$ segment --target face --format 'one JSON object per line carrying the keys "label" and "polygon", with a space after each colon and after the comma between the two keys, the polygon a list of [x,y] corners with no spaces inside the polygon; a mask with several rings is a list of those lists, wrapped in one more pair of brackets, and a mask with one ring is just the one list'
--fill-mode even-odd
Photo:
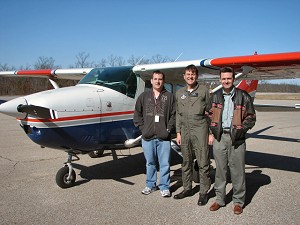
{"label": "face", "polygon": [[184,75],[184,79],[187,85],[189,86],[193,86],[195,85],[198,78],[198,76],[195,71],[190,70],[186,70]]}
{"label": "face", "polygon": [[164,75],[160,74],[154,73],[152,78],[151,81],[152,86],[154,90],[161,91],[163,88],[164,83],[163,76]]}
{"label": "face", "polygon": [[233,78],[233,74],[230,72],[223,72],[225,73],[221,73],[220,78],[220,83],[221,83],[224,90],[224,91],[229,92],[232,90],[233,86],[234,79]]}

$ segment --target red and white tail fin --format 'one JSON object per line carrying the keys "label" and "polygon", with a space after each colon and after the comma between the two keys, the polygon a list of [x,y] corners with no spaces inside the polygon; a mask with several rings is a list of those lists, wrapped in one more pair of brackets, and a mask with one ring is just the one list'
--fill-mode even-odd
{"label": "red and white tail fin", "polygon": [[253,98],[255,98],[256,92],[258,85],[258,80],[241,80],[239,84],[236,87],[245,91]]}
{"label": "red and white tail fin", "polygon": [[[265,104],[258,104],[254,103],[254,106],[256,110],[261,111],[298,111],[299,113],[300,108],[300,104],[291,105]],[[256,92],[258,85],[258,80],[241,80],[239,84],[235,86],[238,87],[240,89],[245,90],[251,96],[252,100],[254,100],[256,93]]]}

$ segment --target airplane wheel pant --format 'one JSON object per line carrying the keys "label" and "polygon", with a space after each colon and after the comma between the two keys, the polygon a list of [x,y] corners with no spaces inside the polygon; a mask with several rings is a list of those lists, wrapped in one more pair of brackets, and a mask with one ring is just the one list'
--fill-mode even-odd
{"label": "airplane wheel pant", "polygon": [[199,168],[200,194],[206,194],[210,188],[211,184],[209,173],[209,159],[208,136],[208,126],[206,122],[199,127],[192,129],[186,129],[181,131],[181,150],[183,158],[182,169],[182,178],[183,186],[184,190],[192,190],[193,172],[193,155],[195,155]]}

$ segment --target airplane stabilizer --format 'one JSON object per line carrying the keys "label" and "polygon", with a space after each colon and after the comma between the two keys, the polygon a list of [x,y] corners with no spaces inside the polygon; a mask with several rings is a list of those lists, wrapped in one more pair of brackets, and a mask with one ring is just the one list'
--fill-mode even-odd
{"label": "airplane stabilizer", "polygon": [[269,111],[279,112],[288,111],[295,111],[299,112],[300,110],[300,104],[295,104],[294,106],[284,105],[267,104],[254,104],[255,110],[260,111],[266,112]]}
{"label": "airplane stabilizer", "polygon": [[256,92],[258,85],[258,80],[241,80],[239,84],[236,87],[245,91],[254,99],[255,98]]}

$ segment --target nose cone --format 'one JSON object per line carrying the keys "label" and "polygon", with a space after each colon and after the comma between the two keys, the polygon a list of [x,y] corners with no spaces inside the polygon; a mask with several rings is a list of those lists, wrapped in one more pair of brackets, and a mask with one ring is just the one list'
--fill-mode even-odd
{"label": "nose cone", "polygon": [[20,104],[24,105],[28,105],[27,104],[26,100],[22,97],[20,97],[6,102],[1,104],[0,107],[0,113],[1,113],[17,118],[25,118],[26,114],[24,113],[18,112],[17,108]]}

